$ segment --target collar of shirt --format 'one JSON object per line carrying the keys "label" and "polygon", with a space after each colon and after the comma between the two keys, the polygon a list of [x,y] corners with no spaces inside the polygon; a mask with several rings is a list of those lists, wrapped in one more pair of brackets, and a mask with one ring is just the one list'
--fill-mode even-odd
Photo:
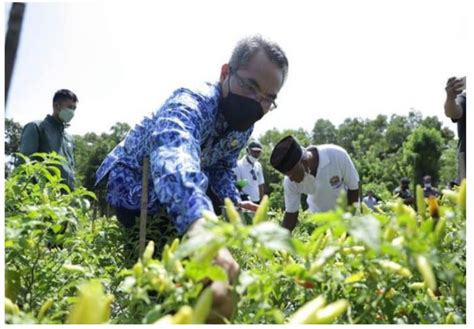
{"label": "collar of shirt", "polygon": [[53,116],[48,114],[45,119],[45,121],[47,121],[56,127],[62,132],[64,130],[65,126],[63,122]]}
{"label": "collar of shirt", "polygon": [[255,163],[252,163],[249,159],[247,155],[245,157],[246,161],[250,164],[250,166],[254,167]]}
{"label": "collar of shirt", "polygon": [[329,164],[329,159],[328,155],[324,151],[319,148],[317,148],[318,152],[319,159],[317,173],[319,172],[321,168],[323,168]]}

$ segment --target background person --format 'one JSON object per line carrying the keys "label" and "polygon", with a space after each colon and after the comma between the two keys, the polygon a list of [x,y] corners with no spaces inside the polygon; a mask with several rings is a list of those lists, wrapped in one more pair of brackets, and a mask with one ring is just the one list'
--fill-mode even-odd
{"label": "background person", "polygon": [[327,211],[335,208],[337,199],[341,191],[347,190],[347,200],[349,205],[358,202],[359,194],[359,175],[348,153],[342,148],[336,145],[328,144],[302,148],[293,136],[287,136],[278,142],[272,152],[270,160],[272,166],[284,175],[284,183],[285,213],[282,226],[292,231],[298,222],[298,213],[301,201],[301,194],[306,194],[310,213]]}
{"label": "background person", "polygon": [[444,106],[445,114],[448,117],[457,124],[457,129],[459,141],[458,142],[458,184],[460,184],[462,180],[466,178],[466,79],[461,78],[452,77],[448,79],[445,89],[446,93],[446,98]]}
{"label": "background person", "polygon": [[241,194],[243,200],[249,200],[258,204],[264,195],[264,178],[262,166],[258,160],[262,151],[262,147],[260,143],[254,141],[249,143],[247,150],[247,154],[237,162],[237,167],[234,168],[234,172],[238,180],[243,180],[247,182],[242,189]]}
{"label": "background person", "polygon": [[62,164],[59,167],[63,181],[72,189],[74,189],[74,168],[75,164],[73,150],[73,137],[67,133],[65,129],[70,126],[70,123],[75,114],[77,106],[78,100],[77,96],[71,91],[66,89],[61,89],[56,92],[53,97],[52,104],[53,111],[52,115],[47,115],[44,120],[33,121],[25,125],[22,132],[19,148],[19,152],[27,156],[30,156],[35,153],[46,153],[55,152],[64,157],[66,161]]}

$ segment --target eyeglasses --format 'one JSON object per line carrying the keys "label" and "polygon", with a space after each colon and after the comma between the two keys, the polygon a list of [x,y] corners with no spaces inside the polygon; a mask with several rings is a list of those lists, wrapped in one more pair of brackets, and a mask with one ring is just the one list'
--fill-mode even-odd
{"label": "eyeglasses", "polygon": [[[243,94],[259,102],[265,110],[270,111],[276,109],[278,105],[276,103],[274,99],[263,95],[263,93],[259,90],[257,86],[253,85],[240,76],[238,75],[236,71],[231,70],[230,74],[237,78],[238,85],[241,90]],[[229,87],[230,89],[230,82]]]}
{"label": "eyeglasses", "polygon": [[257,180],[257,177],[255,172],[254,169],[251,169],[250,172],[252,176],[253,180]]}

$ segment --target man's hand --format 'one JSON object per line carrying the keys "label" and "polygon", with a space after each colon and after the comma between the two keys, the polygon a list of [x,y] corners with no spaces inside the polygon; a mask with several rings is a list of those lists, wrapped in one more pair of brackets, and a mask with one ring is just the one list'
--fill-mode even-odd
{"label": "man's hand", "polygon": [[445,89],[447,95],[444,107],[445,111],[445,115],[450,118],[455,120],[461,118],[463,114],[461,107],[456,103],[456,97],[462,92],[459,88],[463,85],[463,82],[459,79],[454,78],[456,77],[452,77],[448,79]]}
{"label": "man's hand", "polygon": [[234,284],[237,279],[240,268],[238,264],[233,257],[227,248],[223,248],[219,250],[217,255],[214,260],[215,264],[223,268],[226,272],[228,276],[228,279],[230,284]]}
{"label": "man's hand", "polygon": [[[214,259],[214,263],[224,269],[228,275],[229,283],[232,284],[236,281],[239,270],[239,266],[227,248],[221,248]],[[204,218],[200,218],[191,225],[186,234],[190,237],[193,237],[200,234],[205,231],[204,226],[206,221]]]}
{"label": "man's hand", "polygon": [[447,94],[447,99],[451,100],[455,100],[456,96],[462,92],[459,88],[463,86],[463,83],[461,79],[457,79],[456,77],[452,77],[448,79],[445,89]]}
{"label": "man's hand", "polygon": [[[228,278],[228,282],[220,281],[211,282],[211,287],[213,294],[213,306],[207,320],[208,323],[223,323],[222,319],[231,317],[234,311],[234,304],[232,298],[232,294],[231,285],[235,283],[238,277],[239,270],[239,266],[227,248],[221,248],[214,259],[214,263],[222,268],[226,271]],[[187,232],[188,236],[192,237],[198,235],[204,231],[205,218],[200,218],[190,226]],[[205,278],[204,282],[209,281]]]}
{"label": "man's hand", "polygon": [[291,213],[285,212],[284,217],[282,224],[282,228],[283,227],[289,230],[291,233],[293,229],[294,229],[298,222],[298,211],[294,213]]}
{"label": "man's hand", "polygon": [[206,324],[220,324],[224,323],[223,318],[230,319],[234,311],[234,304],[232,296],[232,291],[230,285],[226,282],[220,281],[216,281],[211,284],[212,295],[213,299],[212,308],[206,320]]}
{"label": "man's hand", "polygon": [[251,201],[242,201],[238,204],[238,208],[239,207],[243,209],[249,210],[254,212],[257,211],[258,207],[258,205]]}
{"label": "man's hand", "polygon": [[221,248],[214,260],[215,264],[223,268],[227,273],[229,282],[219,281],[212,282],[211,287],[213,294],[213,302],[212,309],[207,319],[207,323],[223,323],[224,318],[230,319],[234,311],[234,302],[232,296],[232,291],[231,286],[237,281],[239,270],[239,266],[227,248]]}

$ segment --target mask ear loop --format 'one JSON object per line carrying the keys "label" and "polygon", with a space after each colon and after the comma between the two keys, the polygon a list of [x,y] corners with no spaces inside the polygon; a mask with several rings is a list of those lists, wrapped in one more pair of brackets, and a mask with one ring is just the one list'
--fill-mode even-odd
{"label": "mask ear loop", "polygon": [[232,71],[232,69],[229,65],[229,69],[228,84],[228,93],[231,93],[230,82]]}

